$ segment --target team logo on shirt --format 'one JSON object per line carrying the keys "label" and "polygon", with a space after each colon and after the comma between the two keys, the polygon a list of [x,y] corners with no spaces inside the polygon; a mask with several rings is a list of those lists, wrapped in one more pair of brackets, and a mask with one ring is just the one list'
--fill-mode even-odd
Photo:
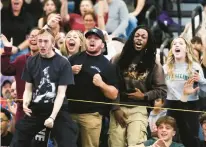
{"label": "team logo on shirt", "polygon": [[53,102],[55,97],[56,97],[56,88],[55,83],[52,83],[50,79],[49,71],[49,67],[47,67],[42,71],[43,73],[43,77],[42,77],[39,85],[37,90],[36,90],[35,94],[33,98],[33,101],[36,103],[41,102],[46,103]]}
{"label": "team logo on shirt", "polygon": [[89,68],[96,69],[94,70],[98,71],[99,74],[101,71],[98,67],[94,66],[92,66]]}

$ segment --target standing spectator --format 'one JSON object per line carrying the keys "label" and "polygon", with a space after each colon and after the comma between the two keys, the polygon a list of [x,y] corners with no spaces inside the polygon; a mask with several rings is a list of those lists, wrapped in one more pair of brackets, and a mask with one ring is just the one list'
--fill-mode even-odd
{"label": "standing spectator", "polygon": [[9,39],[13,37],[13,44],[15,47],[13,51],[15,53],[28,47],[29,44],[27,40],[26,39],[27,36],[33,27],[34,25],[33,19],[31,19],[32,17],[29,13],[25,11],[24,6],[24,1],[22,0],[10,0],[8,9],[4,8],[2,9],[1,14],[1,29],[2,33],[7,37],[5,38],[9,38]]}
{"label": "standing spectator", "polygon": [[109,8],[108,16],[108,20],[106,24],[106,30],[110,36],[110,34],[114,37],[118,37],[122,36],[125,37],[126,33],[126,29],[128,25],[129,17],[129,13],[126,5],[124,1],[122,0],[107,0]]}
{"label": "standing spectator", "polygon": [[[3,75],[14,76],[15,76],[17,92],[17,99],[21,99],[23,98],[23,94],[25,87],[25,83],[21,78],[22,73],[28,57],[36,55],[38,52],[37,42],[36,38],[39,31],[40,30],[36,28],[32,30],[29,36],[28,42],[29,42],[30,53],[28,54],[19,56],[14,62],[10,62],[10,59],[12,47],[12,43],[8,41],[6,37],[2,35],[1,38],[4,44],[4,52],[1,57],[1,71]],[[23,117],[24,114],[22,105],[22,101],[20,100],[21,101],[17,101],[18,106],[17,111],[16,118],[16,122]]]}
{"label": "standing spectator", "polygon": [[[86,40],[86,51],[82,52],[71,57],[69,59],[72,65],[72,70],[74,74],[75,84],[74,86],[68,86],[68,92],[67,97],[79,100],[93,101],[100,102],[113,102],[117,98],[118,94],[118,90],[117,89],[118,85],[116,70],[115,66],[114,66],[106,59],[102,53],[102,49],[104,48],[105,42],[103,32],[100,30],[95,28],[90,30],[85,34]],[[69,107],[72,114],[72,118],[80,125],[81,141],[82,147],[99,147],[100,134],[101,130],[102,122],[102,116],[108,113],[110,109],[107,105],[91,103],[69,102]]]}
{"label": "standing spectator", "polygon": [[41,30],[37,37],[37,44],[40,51],[40,54],[37,55],[28,59],[26,64],[22,75],[22,79],[26,81],[25,91],[23,97],[23,108],[26,116],[16,124],[16,130],[10,147],[28,147],[33,137],[37,133],[45,126],[48,128],[52,129],[52,132],[57,142],[58,146],[64,147],[68,147],[68,143],[71,147],[76,147],[76,136],[77,128],[71,119],[67,111],[67,101],[65,95],[67,85],[74,84],[73,78],[72,71],[70,64],[66,59],[55,53],[51,46],[54,44],[54,36],[51,31],[47,30]]}
{"label": "standing spectator", "polygon": [[[201,67],[196,61],[193,54],[191,45],[183,38],[179,37],[173,40],[171,44],[171,48],[169,52],[166,64],[164,65],[164,69],[166,77],[166,82],[168,90],[166,101],[166,108],[180,109],[193,110],[198,110],[200,106],[198,105],[199,100],[199,96],[204,97],[206,90],[206,81]],[[183,143],[187,147],[194,147],[194,145],[189,138],[189,134],[194,138],[198,136],[199,125],[198,118],[198,113],[179,111],[168,110],[167,115],[174,117],[176,120],[179,131],[180,137]],[[189,95],[182,98],[181,96],[183,92],[183,88],[185,83],[189,78],[193,78],[196,83],[197,81],[200,88],[199,92],[194,93]],[[187,133],[189,129],[190,133]]]}
{"label": "standing spectator", "polygon": [[42,1],[44,0],[24,0],[25,2],[25,7],[26,11],[30,13],[34,19],[35,26],[39,25],[38,24],[38,21],[41,16],[42,16],[43,12],[43,6]]}
{"label": "standing spectator", "polygon": [[[3,75],[15,76],[16,83],[17,97],[17,109],[15,117],[15,122],[17,122],[21,119],[22,119],[25,114],[23,111],[22,98],[23,100],[23,93],[25,89],[25,80],[24,82],[21,78],[27,59],[31,56],[36,56],[34,55],[38,54],[39,50],[37,46],[37,35],[39,31],[39,29],[38,28],[34,28],[30,33],[28,39],[30,51],[28,54],[19,56],[14,62],[10,62],[10,59],[12,47],[12,43],[8,41],[6,37],[2,35],[1,38],[3,42],[5,45],[4,52],[1,57],[1,71]],[[45,140],[41,139],[44,141],[41,141],[38,143],[40,147],[41,145],[39,144],[43,144],[44,147],[47,142],[45,138]],[[5,101],[4,104],[6,104]],[[48,133],[47,131],[46,133]]]}
{"label": "standing spectator", "polygon": [[85,40],[84,36],[80,31],[76,30],[72,30],[68,32],[65,38],[65,42],[64,40],[63,45],[60,49],[61,52],[63,56],[67,57],[68,58],[77,53],[79,53],[85,50]]}
{"label": "standing spectator", "polygon": [[[120,71],[121,78],[120,81],[120,102],[126,104],[139,105],[144,106],[148,106],[152,101],[161,97],[166,97],[166,92],[167,88],[165,84],[164,73],[161,64],[156,62],[156,50],[153,37],[149,29],[142,26],[138,27],[134,30],[123,48],[121,55],[118,57],[114,58],[113,63],[116,63]],[[124,147],[125,145],[129,146],[133,146],[142,142],[146,141],[147,137],[148,114],[146,107],[133,106],[133,107],[122,106],[116,108],[110,115],[111,121],[110,119],[109,138],[109,143],[111,147]]]}
{"label": "standing spectator", "polygon": [[[195,145],[195,147],[206,147],[206,113],[202,113],[204,114],[200,115],[199,123],[200,123],[202,130],[201,134],[202,133],[203,133],[204,139],[205,140],[200,140],[199,138],[194,136],[191,134],[191,130],[185,130],[186,132],[184,133],[187,133],[189,138],[187,138],[188,140],[193,141],[193,145]],[[186,81],[188,82],[185,82],[183,90],[183,94],[182,97],[184,98],[186,96],[196,93],[199,89],[199,87],[194,88],[194,86],[193,86],[195,81],[194,79],[190,79],[188,80]]]}
{"label": "standing spectator", "polygon": [[1,121],[1,146],[9,146],[11,142],[13,136],[12,133],[8,130],[12,117],[11,119],[11,115],[9,111],[4,108],[1,107],[0,117]]}

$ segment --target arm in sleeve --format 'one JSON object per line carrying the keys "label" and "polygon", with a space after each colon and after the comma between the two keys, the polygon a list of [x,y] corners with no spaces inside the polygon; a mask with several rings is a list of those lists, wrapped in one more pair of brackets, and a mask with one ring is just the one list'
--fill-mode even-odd
{"label": "arm in sleeve", "polygon": [[22,80],[23,80],[29,83],[32,83],[33,81],[32,75],[31,72],[29,65],[31,65],[31,61],[30,63],[31,59],[30,61],[31,57],[29,57],[26,62],[26,63],[23,73],[22,74],[22,78],[21,76]]}
{"label": "arm in sleeve", "polygon": [[204,74],[202,69],[201,66],[198,66],[199,70],[199,74],[200,78],[199,83],[199,89],[200,87],[199,92],[199,96],[204,97],[206,97],[206,79],[204,78]]}
{"label": "arm in sleeve", "polygon": [[101,85],[100,84],[100,88],[105,96],[106,97],[112,100],[115,100],[117,98],[118,94],[118,79],[117,72],[116,68],[117,69],[115,65],[112,65],[108,66],[108,67],[105,72],[100,73],[101,77],[103,77],[102,81],[103,81]]}
{"label": "arm in sleeve", "polygon": [[154,68],[152,79],[152,90],[149,91],[145,93],[145,98],[149,100],[153,100],[159,98],[165,98],[167,94],[167,87],[165,83],[165,79],[164,72],[162,67],[158,62]]}
{"label": "arm in sleeve", "polygon": [[119,10],[120,11],[119,13],[120,17],[119,15],[120,19],[120,23],[118,27],[116,29],[112,34],[112,35],[117,36],[121,35],[119,34],[124,34],[124,32],[125,32],[128,25],[129,17],[129,15],[128,10],[126,5],[123,1],[121,7]]}
{"label": "arm in sleeve", "polygon": [[53,110],[50,116],[51,117],[54,119],[55,119],[59,111],[62,106],[66,93],[67,85],[69,85],[74,84],[74,80],[72,72],[70,63],[64,59],[65,60],[65,64],[64,65],[60,71],[60,75],[58,83],[58,87],[56,99],[55,98]]}
{"label": "arm in sleeve", "polygon": [[58,85],[73,85],[74,83],[74,77],[72,71],[71,65],[69,61],[65,59],[64,58],[65,62],[63,67],[62,65],[62,67],[59,78]]}
{"label": "arm in sleeve", "polygon": [[16,69],[17,61],[18,57],[14,62],[10,62],[10,57],[12,53],[11,52],[12,48],[10,47],[4,47],[4,52],[1,56],[1,70],[2,74],[8,76],[12,76],[16,75]]}

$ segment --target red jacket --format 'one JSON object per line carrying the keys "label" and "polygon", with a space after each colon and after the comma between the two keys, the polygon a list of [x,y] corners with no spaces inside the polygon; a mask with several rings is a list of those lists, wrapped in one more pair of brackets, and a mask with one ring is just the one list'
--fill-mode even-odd
{"label": "red jacket", "polygon": [[24,67],[26,63],[27,58],[32,55],[30,53],[25,55],[22,55],[16,58],[14,62],[10,62],[11,50],[13,49],[10,47],[4,47],[4,52],[1,56],[1,73],[6,76],[15,76],[17,92],[17,98],[19,99],[23,99],[23,95],[25,88],[25,80],[24,82],[21,78],[21,76],[23,72]]}

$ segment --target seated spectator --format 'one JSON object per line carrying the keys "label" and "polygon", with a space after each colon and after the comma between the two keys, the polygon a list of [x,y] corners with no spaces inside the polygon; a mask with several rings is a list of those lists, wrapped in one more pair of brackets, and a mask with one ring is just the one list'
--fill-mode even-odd
{"label": "seated spectator", "polygon": [[16,81],[12,83],[11,88],[11,98],[15,100],[16,98],[17,100],[17,96],[16,85]]}
{"label": "seated spectator", "polygon": [[134,147],[184,147],[184,145],[182,144],[177,143],[172,141],[173,137],[176,133],[176,123],[175,119],[169,116],[163,116],[158,119],[156,123],[157,129],[157,131],[158,139],[150,139],[145,142],[143,143],[145,144],[138,145]]}
{"label": "seated spectator", "polygon": [[63,43],[63,45],[60,49],[60,51],[62,54],[64,56],[68,58],[73,55],[79,52],[81,52],[85,50],[85,40],[83,35],[80,31],[76,30],[72,30],[68,32]]}
{"label": "seated spectator", "polygon": [[[85,29],[83,17],[85,14],[87,12],[92,10],[93,11],[94,9],[93,4],[91,0],[82,0],[80,4],[80,15],[75,13],[71,13],[67,16],[69,16],[69,20],[70,28],[73,30],[79,30],[83,32],[85,31]],[[97,6],[97,7],[100,6],[102,7],[99,7],[104,9],[103,14],[103,16],[101,12],[95,13],[98,15],[95,17],[105,17],[108,15],[105,15],[107,12],[106,8],[105,8],[107,4],[106,1],[107,0],[102,0],[104,1],[99,1]]]}
{"label": "seated spectator", "polygon": [[[202,0],[203,11],[202,12],[202,24],[199,25],[201,25],[201,29],[196,33],[196,35],[202,38],[204,35],[204,40],[206,40],[206,34],[205,36],[206,32],[206,26],[205,28],[206,24],[206,0]],[[189,23],[185,25],[185,29],[184,30],[180,36],[183,37],[188,40],[191,40],[193,36],[192,35],[192,25],[193,24]],[[196,16],[195,19],[195,24],[196,24],[195,28],[197,28],[197,24],[198,26],[200,19],[199,21],[199,16]]]}
{"label": "seated spectator", "polygon": [[196,36],[192,38],[191,42],[193,50],[194,53],[198,61],[201,62],[201,59],[203,51],[203,46],[201,38],[197,36]]}
{"label": "seated spectator", "polygon": [[65,39],[65,34],[66,36],[65,32],[60,32],[56,35],[55,40],[55,48],[60,49],[61,48],[63,44]]}
{"label": "seated spectator", "polygon": [[11,88],[12,82],[8,80],[6,80],[2,83],[1,88],[1,97],[6,98],[4,99],[10,98],[11,92]]}
{"label": "seated spectator", "polygon": [[42,16],[43,12],[43,3],[42,5],[43,1],[41,0],[24,0],[25,2],[25,7],[26,11],[30,13],[34,19],[35,26],[37,26],[39,18]]}
{"label": "seated spectator", "polygon": [[200,141],[199,144],[200,145],[196,147],[205,147],[206,145],[206,113],[202,115],[201,115],[200,119],[200,123],[202,128],[203,133],[202,131],[204,137],[204,141]]}
{"label": "seated spectator", "polygon": [[11,115],[9,111],[4,108],[1,107],[1,114],[0,112],[1,116],[0,114],[1,124],[1,146],[9,146],[13,136],[11,132],[8,131],[8,128],[10,124],[11,120]]}
{"label": "seated spectator", "polygon": [[2,34],[3,34],[9,39],[13,37],[13,53],[16,53],[20,51],[21,50],[28,48],[29,44],[28,40],[26,40],[26,36],[27,36],[32,28],[33,28],[34,24],[32,17],[29,13],[24,10],[24,2],[23,0],[13,1],[15,0],[10,0],[8,10],[7,8],[3,8],[1,12],[1,28]]}
{"label": "seated spectator", "polygon": [[75,13],[70,13],[69,16],[69,20],[70,28],[73,30],[79,30],[83,32],[85,31],[84,23],[82,15],[83,16],[88,10],[92,10],[93,8],[93,4],[91,0],[82,0],[80,4],[80,15]]}
{"label": "seated spectator", "polygon": [[156,123],[157,120],[161,117],[166,115],[167,111],[163,109],[161,109],[164,105],[164,100],[163,98],[159,98],[155,100],[154,101],[154,106],[155,108],[151,111],[148,119],[149,123],[150,130],[152,134],[152,137],[156,137],[157,128]]}
{"label": "seated spectator", "polygon": [[52,0],[44,0],[43,5],[43,17],[41,17],[38,21],[38,27],[41,28],[46,24],[48,15],[49,14],[53,12],[58,12],[58,1]]}
{"label": "seated spectator", "polygon": [[129,17],[129,13],[126,5],[124,1],[122,0],[107,0],[109,8],[108,16],[108,20],[106,24],[106,30],[110,36],[110,34],[114,37],[119,37],[121,36],[126,37],[126,29],[128,25]]}
{"label": "seated spectator", "polygon": [[91,10],[87,12],[83,15],[84,26],[85,28],[85,32],[86,32],[91,29],[97,26],[98,28],[98,24],[96,24],[96,18],[95,14],[93,10]]}

